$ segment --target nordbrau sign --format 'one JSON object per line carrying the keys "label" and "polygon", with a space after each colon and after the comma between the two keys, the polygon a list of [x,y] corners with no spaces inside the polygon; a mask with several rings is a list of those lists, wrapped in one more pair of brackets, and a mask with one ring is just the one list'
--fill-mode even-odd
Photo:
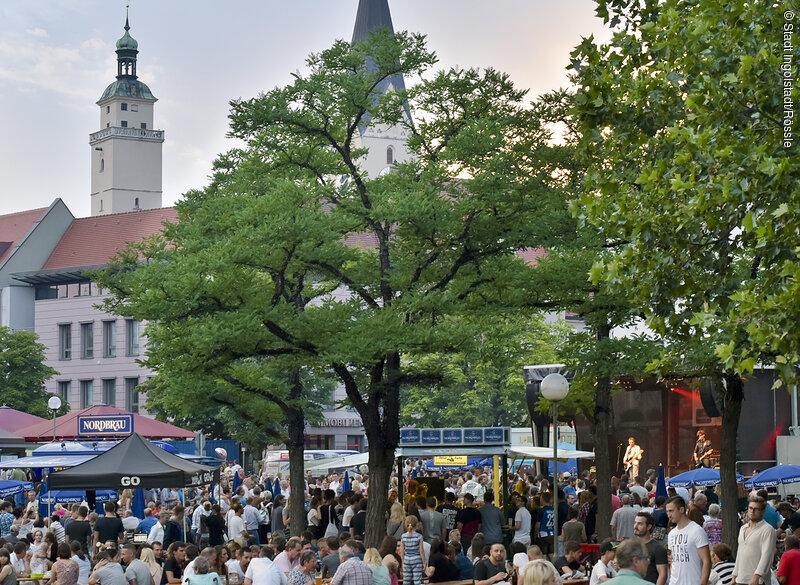
{"label": "nordbrau sign", "polygon": [[134,432],[133,425],[133,414],[114,415],[78,416],[78,436],[113,436],[130,435]]}

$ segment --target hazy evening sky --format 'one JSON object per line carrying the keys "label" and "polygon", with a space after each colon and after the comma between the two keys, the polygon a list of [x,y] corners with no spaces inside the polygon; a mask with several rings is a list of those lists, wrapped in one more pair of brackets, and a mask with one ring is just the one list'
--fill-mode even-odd
{"label": "hazy evening sky", "polygon": [[[167,132],[163,148],[163,205],[172,205],[186,190],[204,187],[214,158],[234,145],[226,136],[228,103],[232,98],[247,98],[291,81],[290,72],[305,70],[305,56],[329,47],[335,39],[350,40],[359,0],[131,0],[130,12],[131,35],[139,42],[137,74],[159,100],[155,106],[155,128]],[[119,0],[0,0],[0,214],[50,205],[56,197],[61,197],[76,217],[89,216],[90,166],[89,134],[100,129],[98,99],[116,75],[115,41],[123,35],[126,2]],[[594,14],[595,3],[587,0],[389,0],[395,29],[423,33],[440,60],[436,68],[490,66],[510,74],[516,86],[529,89],[531,97],[566,85],[570,50],[585,36],[610,37]]]}

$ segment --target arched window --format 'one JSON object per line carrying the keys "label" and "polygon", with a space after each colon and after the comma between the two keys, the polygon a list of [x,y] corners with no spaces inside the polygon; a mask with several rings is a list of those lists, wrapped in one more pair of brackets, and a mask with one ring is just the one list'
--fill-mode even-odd
{"label": "arched window", "polygon": [[104,172],[104,168],[105,166],[104,162],[104,158],[101,158],[100,163],[100,167],[99,172]]}
{"label": "arched window", "polygon": [[134,209],[138,210],[139,208],[139,199],[137,196],[134,201]]}
{"label": "arched window", "polygon": [[394,152],[393,147],[389,146],[387,149],[386,156],[386,160],[387,164],[392,164],[395,162],[394,157]]}

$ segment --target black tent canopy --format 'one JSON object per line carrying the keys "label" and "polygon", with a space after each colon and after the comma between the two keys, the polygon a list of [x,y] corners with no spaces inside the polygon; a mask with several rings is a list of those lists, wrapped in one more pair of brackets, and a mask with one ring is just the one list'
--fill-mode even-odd
{"label": "black tent canopy", "polygon": [[184,459],[166,451],[150,442],[137,433],[132,435],[98,456],[77,466],[50,474],[49,479],[50,489],[96,489],[157,488],[170,487],[179,488],[205,485],[219,481],[219,469],[198,464]]}

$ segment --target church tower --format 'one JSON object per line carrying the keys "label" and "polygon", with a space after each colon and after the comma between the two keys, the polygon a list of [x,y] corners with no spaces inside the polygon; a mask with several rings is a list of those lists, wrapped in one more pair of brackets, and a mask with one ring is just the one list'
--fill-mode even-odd
{"label": "church tower", "polygon": [[[362,163],[362,167],[372,179],[389,170],[394,163],[406,161],[410,156],[406,144],[408,133],[403,127],[381,124],[360,128],[360,146],[368,148],[369,152]],[[359,0],[358,9],[352,39],[353,43],[368,40],[370,33],[380,29],[386,29],[394,33],[388,0]],[[404,80],[401,74],[383,81],[376,89],[380,95],[390,91],[405,90]],[[409,122],[411,120],[410,113],[406,105],[404,110]]]}
{"label": "church tower", "polygon": [[91,216],[145,209],[162,207],[162,146],[165,131],[153,129],[153,112],[156,99],[148,87],[136,78],[138,42],[129,35],[130,25],[126,14],[125,33],[116,43],[117,65],[117,80],[107,87],[99,100],[101,129],[90,135],[91,161]]}

